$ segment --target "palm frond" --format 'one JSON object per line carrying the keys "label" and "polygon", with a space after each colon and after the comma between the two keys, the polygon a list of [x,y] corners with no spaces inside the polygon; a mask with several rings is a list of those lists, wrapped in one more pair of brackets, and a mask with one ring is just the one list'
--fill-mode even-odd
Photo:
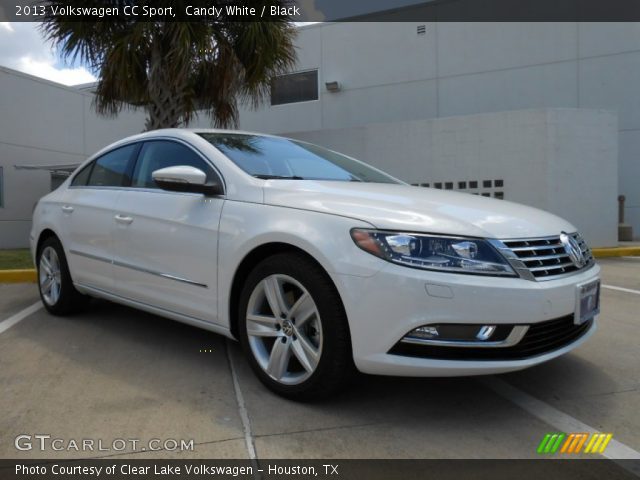
{"label": "palm frond", "polygon": [[[131,20],[96,22],[70,22],[61,17],[48,16],[39,26],[45,37],[58,49],[62,57],[88,65],[99,77],[94,104],[97,113],[105,115],[115,115],[124,108],[144,107],[150,115],[146,124],[155,127],[186,125],[202,110],[209,115],[216,126],[228,127],[237,125],[239,103],[255,108],[263,104],[269,93],[272,78],[293,68],[296,57],[293,42],[295,30],[287,17],[277,18],[270,22],[236,22],[224,17],[216,21],[196,22],[146,22]],[[51,0],[51,4],[61,6],[112,6],[122,8],[133,0]],[[247,0],[248,5],[261,10],[262,5],[283,4],[285,0]],[[226,0],[193,0],[204,5],[224,5]],[[155,0],[154,6],[163,6],[168,0]]]}

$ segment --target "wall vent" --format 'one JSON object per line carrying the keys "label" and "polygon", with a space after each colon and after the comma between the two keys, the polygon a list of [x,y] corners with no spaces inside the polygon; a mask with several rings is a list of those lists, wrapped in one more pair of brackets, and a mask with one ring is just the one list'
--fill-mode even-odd
{"label": "wall vent", "polygon": [[505,199],[504,186],[505,184],[504,179],[498,179],[494,180],[472,180],[458,181],[456,182],[450,181],[427,183],[428,182],[413,183],[412,186],[431,187],[437,189],[464,191],[471,194],[500,199]]}
{"label": "wall vent", "polygon": [[417,28],[417,35],[425,35],[426,33],[426,26],[424,25],[418,25]]}

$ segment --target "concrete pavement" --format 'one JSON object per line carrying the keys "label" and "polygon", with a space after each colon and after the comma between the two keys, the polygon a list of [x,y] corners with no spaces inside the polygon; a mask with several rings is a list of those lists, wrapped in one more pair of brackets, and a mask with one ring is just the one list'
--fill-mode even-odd
{"label": "concrete pavement", "polygon": [[[298,404],[273,395],[255,379],[236,344],[208,332],[106,302],[96,300],[86,312],[70,318],[56,318],[41,309],[0,334],[0,458],[53,458],[86,457],[138,458],[247,458],[254,449],[257,458],[537,458],[536,447],[545,433],[559,430],[545,411],[528,411],[511,398],[497,393],[482,378],[420,379],[360,376],[349,391],[324,403]],[[640,294],[603,288],[599,330],[588,342],[567,356],[531,369],[494,378],[595,429],[614,433],[614,439],[636,452],[640,449],[640,417],[636,414],[640,399],[640,358],[638,316]],[[73,450],[17,451],[13,442],[19,434],[46,434],[66,440],[100,439],[110,448],[115,439],[140,439],[136,449],[77,452]],[[640,260],[627,259],[602,259],[604,284],[640,291]],[[0,285],[0,322],[37,301],[35,285]],[[154,438],[165,440],[193,440],[193,450],[141,451]]]}

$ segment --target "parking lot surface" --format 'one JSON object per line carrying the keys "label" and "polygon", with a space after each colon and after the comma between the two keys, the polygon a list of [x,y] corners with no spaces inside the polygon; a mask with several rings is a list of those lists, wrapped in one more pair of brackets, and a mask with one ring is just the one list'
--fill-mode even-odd
{"label": "parking lot surface", "polygon": [[[321,403],[301,404],[279,398],[264,388],[251,372],[237,344],[208,332],[103,301],[94,301],[86,312],[69,318],[53,317],[41,308],[15,323],[16,316],[38,301],[36,285],[0,285],[0,324],[13,317],[15,324],[0,334],[0,458],[249,458],[537,458],[537,446],[546,432],[569,431],[570,426],[614,433],[608,456],[635,456],[640,449],[640,367],[640,259],[624,258],[603,260],[602,312],[597,333],[573,353],[529,370],[498,376],[471,378],[396,378],[360,375],[348,392]],[[16,450],[16,436],[40,434],[63,439],[62,450],[44,449]],[[185,451],[168,447],[155,452],[144,447],[149,439],[193,440],[193,449]],[[69,440],[102,439],[107,450],[77,451],[67,446]],[[135,447],[128,442],[125,450],[111,448],[115,439],[139,439]]]}

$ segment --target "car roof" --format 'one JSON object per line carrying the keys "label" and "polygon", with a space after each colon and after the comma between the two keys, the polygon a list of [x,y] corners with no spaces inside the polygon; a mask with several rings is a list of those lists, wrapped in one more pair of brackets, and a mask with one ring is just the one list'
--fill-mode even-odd
{"label": "car roof", "polygon": [[183,133],[191,133],[193,134],[210,133],[259,136],[270,137],[275,137],[275,135],[267,134],[259,132],[239,130],[227,129],[203,128],[168,128],[164,129],[161,129],[144,132],[135,137],[143,138],[172,135],[179,136]]}
{"label": "car roof", "polygon": [[90,156],[88,160],[98,157],[106,152],[132,142],[148,139],[173,137],[179,139],[187,140],[193,136],[202,133],[217,133],[228,134],[247,135],[278,138],[286,138],[257,132],[253,132],[238,130],[219,129],[207,128],[167,128],[143,132],[138,134],[128,136],[110,144],[104,147]]}

